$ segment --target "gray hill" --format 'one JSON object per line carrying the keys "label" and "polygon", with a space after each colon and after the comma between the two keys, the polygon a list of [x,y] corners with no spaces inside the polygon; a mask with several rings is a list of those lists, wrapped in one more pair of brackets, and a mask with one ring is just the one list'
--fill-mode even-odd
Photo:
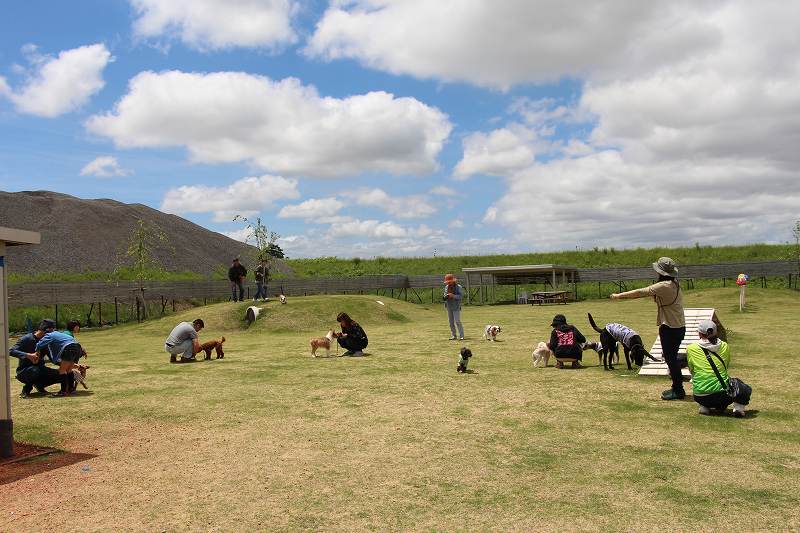
{"label": "gray hill", "polygon": [[[139,218],[157,225],[167,235],[170,246],[161,246],[152,253],[168,271],[192,271],[208,276],[221,266],[228,268],[233,257],[241,256],[248,269],[252,269],[252,259],[255,248],[204,228],[180,217],[164,213],[141,204],[127,204],[108,199],[81,199],[69,195],[47,191],[27,191],[11,193],[0,191],[0,226],[10,227],[41,232],[42,245],[7,248],[7,261],[11,271],[21,273],[54,272],[113,271]],[[281,264],[278,268],[285,271],[285,265]]]}

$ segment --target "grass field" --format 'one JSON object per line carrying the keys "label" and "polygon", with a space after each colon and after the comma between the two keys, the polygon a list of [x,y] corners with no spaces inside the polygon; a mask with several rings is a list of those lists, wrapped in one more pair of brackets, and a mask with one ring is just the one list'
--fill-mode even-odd
{"label": "grass field", "polygon": [[[797,530],[800,526],[800,363],[792,334],[798,330],[799,293],[785,290],[750,289],[748,311],[739,314],[737,288],[690,291],[685,297],[687,307],[715,307],[728,330],[733,356],[733,372],[754,387],[749,417],[699,416],[694,401],[664,402],[658,398],[668,379],[640,377],[621,366],[611,373],[598,368],[595,354],[587,351],[584,370],[532,368],[529,352],[536,341],[547,339],[551,315],[562,311],[591,338],[585,312],[590,311],[599,322],[622,321],[638,330],[648,345],[655,339],[655,305],[648,301],[589,301],[560,306],[483,306],[463,311],[475,374],[456,374],[458,344],[450,340],[443,309],[386,299],[383,307],[370,296],[294,297],[286,307],[271,303],[249,330],[240,320],[243,304],[219,303],[162,320],[83,334],[79,337],[89,353],[91,396],[13,399],[16,439],[97,455],[83,462],[0,486],[0,531],[54,530],[61,519],[68,530],[223,531],[286,530],[719,530],[726,526],[744,530]],[[162,342],[176,321],[198,316],[207,322],[201,337],[227,336],[225,360],[169,366]],[[339,310],[349,311],[371,338],[366,358],[310,359],[307,339],[330,329]],[[501,342],[489,343],[480,338],[484,324],[502,324]]]}

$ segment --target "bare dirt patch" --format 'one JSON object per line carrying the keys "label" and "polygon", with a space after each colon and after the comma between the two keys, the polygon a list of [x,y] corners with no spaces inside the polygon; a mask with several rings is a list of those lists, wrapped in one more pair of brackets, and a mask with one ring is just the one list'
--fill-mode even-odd
{"label": "bare dirt patch", "polygon": [[95,457],[94,455],[83,453],[72,453],[52,448],[37,446],[25,443],[14,442],[14,455],[0,460],[0,486],[44,472],[71,465]]}

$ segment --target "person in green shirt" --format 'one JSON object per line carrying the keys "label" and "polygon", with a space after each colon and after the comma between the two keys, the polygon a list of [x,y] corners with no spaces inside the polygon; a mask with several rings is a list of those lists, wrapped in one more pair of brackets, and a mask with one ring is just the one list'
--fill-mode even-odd
{"label": "person in green shirt", "polygon": [[717,326],[712,320],[701,320],[698,325],[699,342],[690,344],[687,348],[687,364],[692,375],[693,393],[693,398],[700,405],[699,413],[703,415],[712,415],[712,409],[722,412],[732,403],[734,416],[743,417],[745,413],[745,405],[734,402],[715,373],[706,354],[710,357],[717,369],[723,381],[727,384],[729,377],[727,369],[730,363],[730,352],[728,344],[717,337]]}

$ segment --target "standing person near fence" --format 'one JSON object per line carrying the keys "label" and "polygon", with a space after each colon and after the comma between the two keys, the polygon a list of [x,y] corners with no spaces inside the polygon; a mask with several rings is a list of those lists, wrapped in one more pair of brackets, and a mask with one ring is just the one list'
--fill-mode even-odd
{"label": "standing person near fence", "polygon": [[257,290],[253,300],[256,301],[261,298],[266,302],[268,298],[267,295],[266,286],[269,280],[269,270],[268,261],[265,259],[261,259],[259,266],[255,268],[254,273],[256,286]]}
{"label": "standing person near fence", "polygon": [[650,286],[621,293],[615,293],[610,295],[611,300],[648,297],[652,296],[657,306],[657,322],[663,357],[667,364],[672,382],[672,388],[662,392],[661,396],[662,400],[682,400],[685,396],[681,367],[678,357],[678,352],[686,331],[681,289],[677,279],[678,271],[673,260],[667,257],[662,257],[652,265],[658,275],[658,281]]}
{"label": "standing person near fence", "polygon": [[[243,283],[247,274],[247,270],[240,262],[239,257],[233,259],[232,265],[229,269],[228,273],[228,277],[230,281],[232,294],[232,300],[235,302],[244,300],[244,290]],[[238,300],[237,297],[237,287],[238,289]]]}
{"label": "standing person near fence", "polygon": [[461,305],[463,293],[463,287],[457,283],[457,280],[453,274],[447,274],[444,279],[445,285],[443,295],[444,304],[448,314],[449,323],[451,334],[450,340],[456,340],[456,326],[458,330],[458,338],[464,341],[464,333],[463,326],[461,322]]}

